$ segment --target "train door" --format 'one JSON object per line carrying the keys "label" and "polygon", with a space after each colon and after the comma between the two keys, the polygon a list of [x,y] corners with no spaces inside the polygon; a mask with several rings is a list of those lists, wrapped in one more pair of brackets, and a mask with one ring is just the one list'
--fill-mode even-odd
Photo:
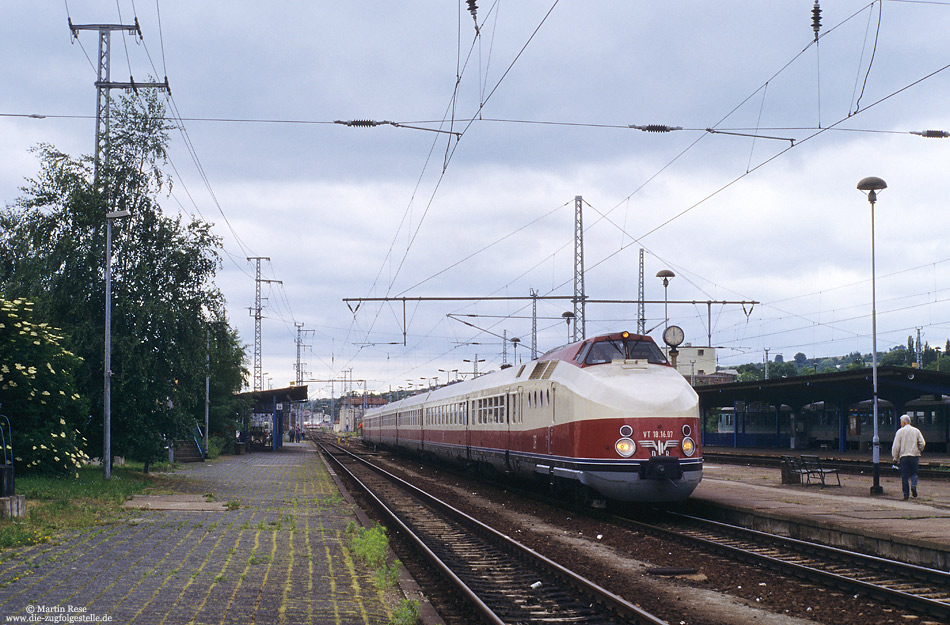
{"label": "train door", "polygon": [[419,409],[418,425],[419,427],[419,446],[420,452],[425,452],[426,435],[427,431],[426,424],[425,425],[427,411],[431,412],[433,410],[423,407]]}
{"label": "train door", "polygon": [[466,461],[471,461],[471,432],[472,412],[473,402],[467,399],[463,402],[464,410],[463,420],[464,428],[464,435],[465,457]]}
{"label": "train door", "polygon": [[550,422],[548,428],[548,436],[547,453],[550,454],[554,451],[555,446],[554,437],[555,436],[554,429],[557,421],[555,407],[556,403],[555,391],[556,387],[554,383],[551,383],[550,387],[544,390],[545,411],[550,414]]}
{"label": "train door", "polygon": [[504,450],[505,466],[507,470],[511,470],[510,458],[511,442],[511,425],[514,414],[515,406],[515,397],[513,393],[506,391],[503,401],[504,435]]}

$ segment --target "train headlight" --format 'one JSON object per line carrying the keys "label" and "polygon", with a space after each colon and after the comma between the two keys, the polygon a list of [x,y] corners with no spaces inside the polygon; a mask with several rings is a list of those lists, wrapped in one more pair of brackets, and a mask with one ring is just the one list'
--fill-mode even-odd
{"label": "train headlight", "polygon": [[696,445],[692,438],[688,436],[683,439],[682,444],[682,450],[685,456],[690,457],[695,453],[696,449]]}
{"label": "train headlight", "polygon": [[621,457],[628,458],[632,456],[636,451],[636,445],[633,440],[626,438],[620,438],[615,444],[615,448],[617,452]]}

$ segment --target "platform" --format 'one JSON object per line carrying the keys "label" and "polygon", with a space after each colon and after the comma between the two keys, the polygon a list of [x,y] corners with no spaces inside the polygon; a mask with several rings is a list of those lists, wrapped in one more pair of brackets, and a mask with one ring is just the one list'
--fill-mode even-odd
{"label": "platform", "polygon": [[327,468],[309,442],[284,445],[281,450],[218,458],[212,462],[189,464],[170,475],[172,494],[161,497],[140,497],[130,501],[128,517],[121,522],[63,536],[37,546],[0,551],[0,621],[28,622],[104,622],[147,625],[279,623],[363,625],[388,622],[392,615],[370,572],[360,565],[347,547],[346,526],[356,519],[353,508],[343,500]]}
{"label": "platform", "polygon": [[[921,478],[918,487],[919,497],[903,501],[899,472],[891,468],[890,457],[882,455],[881,476],[882,495],[870,495],[873,479],[871,473],[853,474],[845,472],[840,473],[842,486],[783,484],[777,457],[775,466],[716,462],[716,452],[707,451],[703,480],[689,500],[692,507],[714,507],[725,511],[726,519],[741,525],[905,561],[946,571],[950,569],[950,479]],[[801,452],[767,452],[716,448],[725,454],[747,453],[761,460],[761,456],[788,454]],[[929,456],[925,455],[921,464],[950,466],[947,456]],[[842,455],[836,453],[822,459],[829,462]],[[837,484],[833,476],[829,484]]]}

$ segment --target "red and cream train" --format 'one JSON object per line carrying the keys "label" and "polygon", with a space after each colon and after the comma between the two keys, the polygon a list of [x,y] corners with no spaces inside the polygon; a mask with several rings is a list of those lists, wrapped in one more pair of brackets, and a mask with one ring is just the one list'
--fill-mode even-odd
{"label": "red and cream train", "polygon": [[701,481],[703,465],[700,443],[698,397],[689,384],[668,362],[652,338],[625,332],[594,337],[550,351],[536,360],[414,396],[366,412],[362,424],[362,438],[369,444],[406,450],[454,462],[544,480],[547,484],[595,499],[602,497],[620,501],[663,502],[685,500]]}

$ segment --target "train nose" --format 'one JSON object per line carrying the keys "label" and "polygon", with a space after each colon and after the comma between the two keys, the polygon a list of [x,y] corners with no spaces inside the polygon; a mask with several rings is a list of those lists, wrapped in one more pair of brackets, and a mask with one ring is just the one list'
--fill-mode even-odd
{"label": "train nose", "polygon": [[645,463],[640,465],[640,475],[641,479],[652,480],[675,480],[682,478],[682,469],[680,465],[679,458],[668,456],[653,456]]}

